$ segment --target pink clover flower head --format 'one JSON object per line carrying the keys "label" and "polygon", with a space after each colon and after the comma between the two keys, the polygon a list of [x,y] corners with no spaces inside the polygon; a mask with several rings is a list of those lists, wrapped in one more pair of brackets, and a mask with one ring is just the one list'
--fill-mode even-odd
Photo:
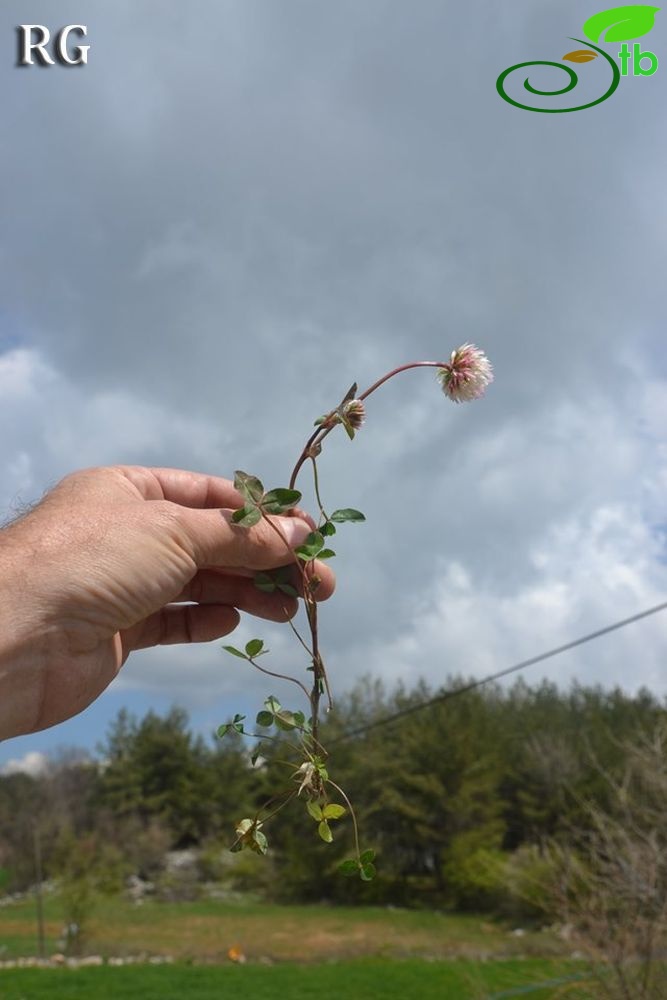
{"label": "pink clover flower head", "polygon": [[445,394],[456,403],[473,400],[481,397],[489,384],[493,381],[493,370],[491,364],[483,351],[472,344],[466,343],[452,352],[449,362],[437,370],[437,377]]}

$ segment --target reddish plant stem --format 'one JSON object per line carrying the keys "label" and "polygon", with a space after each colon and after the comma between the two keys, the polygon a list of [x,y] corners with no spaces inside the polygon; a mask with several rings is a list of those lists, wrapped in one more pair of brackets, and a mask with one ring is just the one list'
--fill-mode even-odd
{"label": "reddish plant stem", "polygon": [[[310,629],[312,642],[312,662],[314,677],[313,687],[310,696],[305,688],[296,678],[284,677],[297,683],[304,691],[310,702],[314,741],[318,742],[319,704],[323,682],[329,692],[328,683],[324,666],[318,647],[317,605],[310,589],[310,581],[304,563],[294,554],[294,560],[301,574],[303,583],[303,597]],[[267,523],[278,535],[289,549],[289,544],[283,533],[267,515],[262,514]]]}
{"label": "reddish plant stem", "polygon": [[[313,688],[309,696],[302,683],[294,677],[288,678],[295,682],[305,693],[310,702],[310,711],[313,722],[313,736],[317,741],[317,734],[321,688],[320,680],[324,674],[324,665],[318,650],[317,617],[317,605],[310,589],[310,583],[306,569],[301,559],[293,554],[294,561],[299,569],[303,583],[303,601],[306,607],[306,611],[313,647],[312,651],[314,680],[313,681]],[[265,521],[283,541],[290,552],[292,551],[287,540],[281,531],[270,518],[263,514]]]}
{"label": "reddish plant stem", "polygon": [[251,657],[249,657],[249,662],[257,669],[263,673],[276,678],[292,682],[298,685],[308,698],[308,692],[304,685],[297,678],[270,670],[260,665]]}
{"label": "reddish plant stem", "polygon": [[[289,488],[293,489],[300,470],[305,461],[311,456],[311,449],[316,448],[339,422],[337,413],[334,409],[329,415],[327,419],[310,435],[294,468],[290,479]],[[380,378],[356,398],[362,401],[368,397],[390,379],[404,371],[420,367],[431,367],[444,368],[450,362],[430,361],[421,361],[404,364],[392,370]]]}
{"label": "reddish plant stem", "polygon": [[[319,727],[319,706],[323,684],[326,685],[331,705],[331,696],[325,669],[319,650],[317,615],[317,605],[311,594],[307,595],[307,586],[304,578],[304,598],[312,642],[312,664],[314,675],[313,686],[310,697],[313,735],[316,741]],[[319,452],[322,442],[340,422],[339,407],[329,413],[322,423],[309,437],[293,469],[289,483],[289,489],[293,489],[302,466],[310,457],[315,468],[315,457]],[[395,368],[380,378],[356,398],[363,401],[390,379],[401,372],[414,368],[425,367],[445,368],[448,362],[421,361],[408,363]],[[318,490],[318,502],[321,506]]]}

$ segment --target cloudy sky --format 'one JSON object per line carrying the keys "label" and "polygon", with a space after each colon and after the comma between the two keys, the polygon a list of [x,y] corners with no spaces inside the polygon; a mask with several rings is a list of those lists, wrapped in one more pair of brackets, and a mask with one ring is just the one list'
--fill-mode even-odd
{"label": "cloudy sky", "polygon": [[[430,371],[408,373],[372,399],[366,426],[352,445],[342,433],[329,437],[320,470],[326,503],[363,509],[368,524],[348,526],[336,536],[338,591],[322,615],[323,641],[335,691],[346,691],[366,672],[410,684],[422,675],[438,686],[451,674],[483,675],[658,603],[667,595],[667,388],[665,247],[667,228],[667,125],[662,76],[667,67],[667,13],[641,41],[664,61],[655,77],[625,77],[611,99],[572,114],[532,114],[500,100],[494,81],[507,66],[533,59],[561,60],[598,6],[575,2],[449,3],[444,0],[190,0],[78,0],[72,3],[5,0],[0,11],[0,421],[0,509],[6,518],[75,467],[119,462],[192,468],[226,476],[243,467],[272,485],[283,485],[315,417],[338,401],[354,379],[363,387],[397,364],[420,358],[443,359],[464,340],[480,344],[492,359],[497,379],[482,402],[457,406],[443,398]],[[138,712],[182,703],[205,733],[238,709],[253,711],[270,690],[215,644],[136,653],[110,690],[81,716],[53,730],[3,744],[0,763],[70,744],[93,746],[123,704]],[[667,694],[667,615],[658,615],[524,673],[526,678],[613,685]],[[57,29],[72,22],[88,25],[89,63],[76,69],[15,67],[16,25],[29,21]],[[305,667],[285,630],[243,620],[236,638],[264,637],[284,669]],[[610,70],[602,61],[577,68],[587,101],[606,90]],[[542,69],[534,85],[564,86],[555,70]]]}

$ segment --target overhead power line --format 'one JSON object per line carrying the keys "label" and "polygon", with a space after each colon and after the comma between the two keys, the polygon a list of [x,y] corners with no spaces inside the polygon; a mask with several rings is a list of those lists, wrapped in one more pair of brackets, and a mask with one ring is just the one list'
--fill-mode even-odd
{"label": "overhead power line", "polygon": [[589,642],[666,609],[667,601],[609,625],[531,658],[520,662],[502,670],[441,693],[425,701],[409,706],[388,716],[346,732],[326,742],[330,746],[394,722],[407,716],[471,691],[483,685],[499,679]]}

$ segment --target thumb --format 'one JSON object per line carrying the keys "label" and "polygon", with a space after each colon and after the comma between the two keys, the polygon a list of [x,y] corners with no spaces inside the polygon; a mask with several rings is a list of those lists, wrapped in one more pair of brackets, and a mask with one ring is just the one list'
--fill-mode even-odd
{"label": "thumb", "polygon": [[268,516],[262,518],[255,526],[247,527],[232,523],[232,509],[203,509],[181,508],[179,522],[186,531],[198,567],[213,566],[223,566],[227,568],[246,568],[252,570],[271,569],[291,562],[293,549],[304,542],[312,529],[305,521],[297,517]]}

